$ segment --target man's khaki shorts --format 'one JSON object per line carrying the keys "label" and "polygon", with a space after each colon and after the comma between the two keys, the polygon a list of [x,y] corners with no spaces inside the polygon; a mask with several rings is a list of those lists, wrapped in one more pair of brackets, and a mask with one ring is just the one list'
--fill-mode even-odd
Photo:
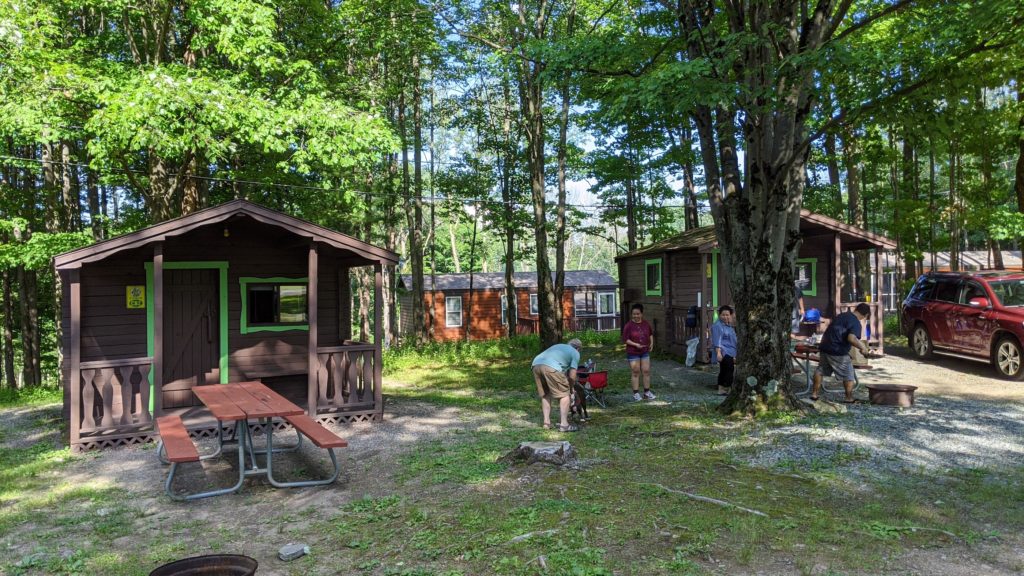
{"label": "man's khaki shorts", "polygon": [[533,367],[533,372],[539,387],[538,394],[544,396],[549,396],[553,398],[558,399],[569,396],[570,392],[570,388],[568,380],[565,374],[554,368],[544,365],[538,365]]}

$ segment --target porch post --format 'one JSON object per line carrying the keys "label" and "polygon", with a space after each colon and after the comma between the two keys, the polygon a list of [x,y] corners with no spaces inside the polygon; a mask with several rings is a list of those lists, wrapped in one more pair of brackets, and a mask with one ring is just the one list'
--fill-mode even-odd
{"label": "porch post", "polygon": [[874,252],[875,266],[875,293],[873,296],[873,309],[878,311],[874,314],[875,326],[877,333],[878,346],[877,349],[880,354],[884,354],[884,316],[883,289],[882,284],[884,279],[884,275],[881,268],[880,249],[876,247]]}
{"label": "porch post", "polygon": [[70,312],[70,349],[68,386],[70,395],[70,419],[69,442],[73,447],[80,438],[81,406],[81,396],[82,380],[80,364],[81,340],[81,302],[80,269],[71,269],[68,274],[69,282]]}
{"label": "porch post", "polygon": [[700,276],[701,280],[701,300],[698,304],[698,311],[697,320],[698,326],[697,330],[699,339],[697,359],[703,361],[710,360],[707,332],[709,328],[706,324],[705,319],[706,316],[705,311],[708,301],[708,281],[707,274],[710,264],[708,253],[701,253],[701,260]]}
{"label": "porch post", "polygon": [[318,257],[317,246],[315,242],[310,242],[308,254],[308,282],[307,286],[308,326],[308,350],[307,411],[310,417],[316,417],[318,410],[318,384],[319,362],[317,350],[318,344]]}
{"label": "porch post", "polygon": [[832,274],[833,280],[832,293],[834,308],[832,315],[833,319],[841,312],[841,292],[842,288],[841,267],[841,240],[839,234],[834,234],[834,248]]}
{"label": "porch post", "polygon": [[373,375],[374,383],[374,398],[376,415],[375,420],[383,421],[382,382],[382,355],[383,333],[381,324],[382,320],[383,294],[382,288],[383,284],[383,263],[379,262],[374,265],[374,279],[375,283],[374,294],[374,371]]}
{"label": "porch post", "polygon": [[164,350],[163,342],[164,322],[164,281],[163,277],[164,267],[163,242],[159,242],[154,246],[153,265],[153,300],[154,304],[153,319],[154,332],[153,337],[153,358],[152,362],[153,370],[152,380],[153,384],[153,392],[151,396],[154,419],[163,415],[162,398],[163,375],[162,371]]}

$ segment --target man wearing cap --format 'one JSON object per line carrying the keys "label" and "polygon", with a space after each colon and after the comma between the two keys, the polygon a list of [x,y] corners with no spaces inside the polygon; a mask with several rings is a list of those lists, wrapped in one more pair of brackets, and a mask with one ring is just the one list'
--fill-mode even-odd
{"label": "man wearing cap", "polygon": [[571,384],[575,382],[582,344],[579,339],[573,339],[565,344],[555,344],[534,358],[532,365],[534,378],[541,401],[544,428],[551,428],[550,414],[552,397],[558,400],[560,413],[560,423],[557,430],[564,432],[573,432],[578,430],[577,426],[568,422]]}

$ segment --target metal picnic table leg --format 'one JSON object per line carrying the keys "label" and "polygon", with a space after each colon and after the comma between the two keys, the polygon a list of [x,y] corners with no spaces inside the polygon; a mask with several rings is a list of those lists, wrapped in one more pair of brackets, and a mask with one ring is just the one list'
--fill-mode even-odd
{"label": "metal picnic table leg", "polygon": [[[242,486],[245,476],[245,466],[244,461],[245,457],[244,442],[244,437],[239,437],[240,446],[238,452],[239,477],[237,483],[230,487],[215,490],[183,495],[175,494],[172,490],[172,485],[173,479],[177,471],[177,462],[172,462],[165,484],[165,490],[169,497],[178,501],[188,501],[215,496],[237,492]],[[236,421],[236,436],[238,433],[238,427],[242,421]]]}
{"label": "metal picnic table leg", "polygon": [[[285,482],[277,481],[273,476],[272,468],[273,440],[273,434],[272,429],[268,432],[267,477],[269,482],[274,486],[280,488],[303,487],[322,485],[333,483],[339,475],[340,471],[340,465],[337,459],[334,448],[326,448],[329,454],[334,468],[333,474],[329,478],[321,480],[316,480]],[[301,442],[302,433],[296,428],[296,432],[299,437]]]}

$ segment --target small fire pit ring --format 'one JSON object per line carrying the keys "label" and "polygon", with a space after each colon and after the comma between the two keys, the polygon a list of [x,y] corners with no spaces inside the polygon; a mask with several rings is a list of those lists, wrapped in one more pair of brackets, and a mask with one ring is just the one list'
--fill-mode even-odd
{"label": "small fire pit ring", "polygon": [[159,567],[152,571],[149,576],[251,576],[255,574],[258,564],[256,560],[248,556],[231,554],[216,554],[192,557],[176,561]]}
{"label": "small fire pit ring", "polygon": [[904,407],[912,407],[914,403],[914,392],[917,388],[917,386],[897,384],[871,384],[866,386],[869,392],[869,400],[871,404],[880,405],[888,405]]}

